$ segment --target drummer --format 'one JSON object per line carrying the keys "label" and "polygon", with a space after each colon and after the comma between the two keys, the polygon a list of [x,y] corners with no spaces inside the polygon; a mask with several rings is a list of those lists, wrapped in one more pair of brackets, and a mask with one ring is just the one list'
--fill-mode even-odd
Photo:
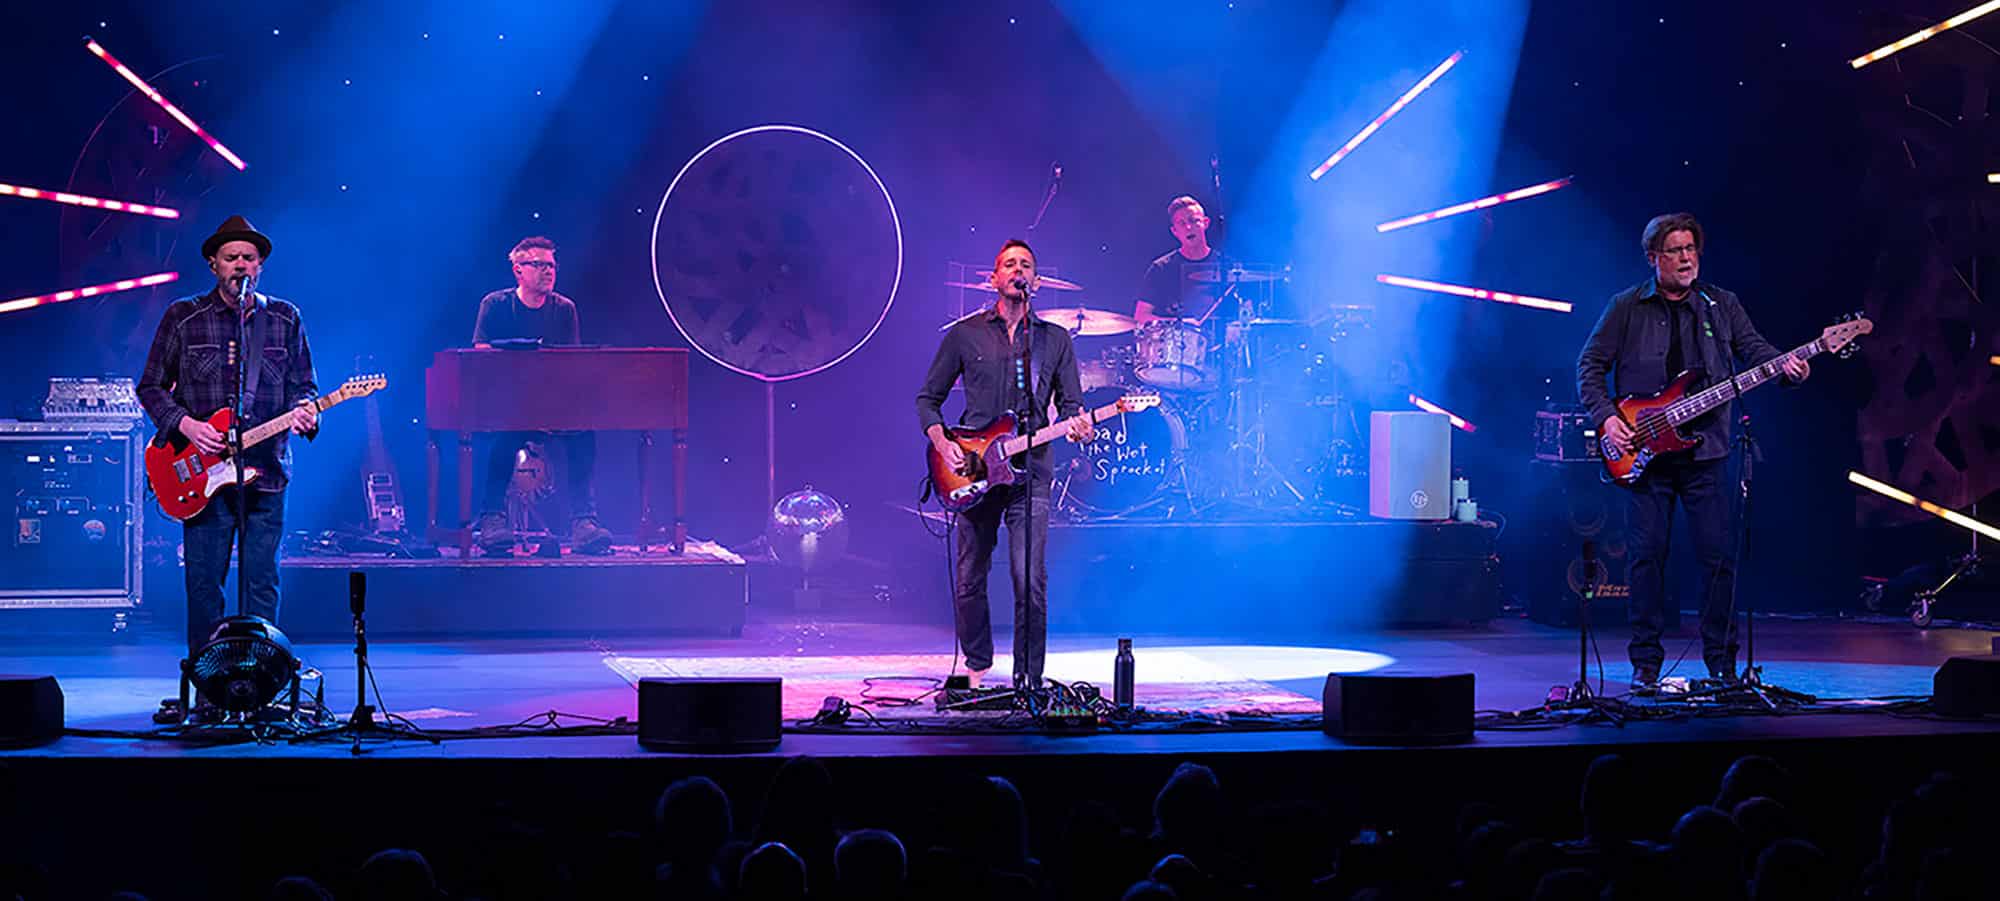
{"label": "drummer", "polygon": [[[1152,261],[1144,275],[1133,316],[1135,325],[1142,328],[1156,319],[1182,319],[1191,322],[1208,314],[1225,284],[1214,274],[1226,271],[1234,262],[1209,243],[1207,233],[1211,223],[1201,204],[1190,195],[1173,198],[1168,207],[1170,231],[1179,243],[1178,248]],[[1235,309],[1218,309],[1208,319],[1204,331],[1213,332],[1215,325],[1237,318]],[[1207,279],[1197,280],[1196,274],[1210,273]]]}

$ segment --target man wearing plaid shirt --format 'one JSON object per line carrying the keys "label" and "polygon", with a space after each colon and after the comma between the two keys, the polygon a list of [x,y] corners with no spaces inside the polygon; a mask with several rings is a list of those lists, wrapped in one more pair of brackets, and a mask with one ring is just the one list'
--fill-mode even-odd
{"label": "man wearing plaid shirt", "polygon": [[[150,418],[163,434],[181,436],[205,453],[220,454],[227,438],[205,420],[231,403],[236,376],[229,349],[241,334],[253,338],[262,330],[263,343],[248,354],[246,362],[260,370],[240,418],[245,429],[285,414],[291,418],[291,432],[310,438],[317,432],[317,411],[308,403],[317,393],[310,351],[299,310],[292,303],[253,290],[272,243],[240,216],[231,216],[202,246],[217,287],[204,294],[179,300],[168,308],[156,332],[138,386],[138,395]],[[277,550],[283,532],[284,498],[292,458],[285,433],[244,451],[243,467],[260,472],[246,490],[225,486],[205,509],[183,523],[187,608],[187,642],[191,658],[225,615],[224,586],[236,537],[238,506],[247,503],[239,563],[246,592],[246,612],[276,623],[279,608]]]}

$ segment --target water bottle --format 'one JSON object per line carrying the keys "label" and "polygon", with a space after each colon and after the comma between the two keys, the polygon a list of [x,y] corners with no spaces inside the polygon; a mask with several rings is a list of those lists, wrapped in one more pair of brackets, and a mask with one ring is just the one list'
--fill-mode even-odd
{"label": "water bottle", "polygon": [[1135,682],[1135,663],[1130,639],[1121,638],[1117,640],[1118,648],[1114,663],[1114,679],[1113,700],[1116,707],[1129,709],[1134,706]]}

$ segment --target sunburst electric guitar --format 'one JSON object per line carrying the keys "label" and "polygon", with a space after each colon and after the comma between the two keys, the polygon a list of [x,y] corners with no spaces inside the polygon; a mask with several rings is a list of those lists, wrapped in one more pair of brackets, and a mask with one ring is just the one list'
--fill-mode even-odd
{"label": "sunburst electric guitar", "polygon": [[[165,514],[184,521],[200,513],[218,490],[236,481],[235,467],[226,456],[200,453],[186,437],[178,433],[161,432],[144,450],[144,464],[148,482]],[[344,401],[366,396],[387,386],[385,376],[376,374],[351,377],[338,389],[309,402],[321,413]],[[290,428],[290,410],[242,433],[241,445],[246,450]],[[226,434],[231,427],[231,411],[225,407],[205,420],[218,431]],[[260,474],[256,467],[244,467],[244,483],[254,481]]]}
{"label": "sunburst electric guitar", "polygon": [[1628,395],[1615,402],[1619,415],[1634,431],[1634,448],[1628,453],[1605,436],[1598,436],[1608,480],[1627,487],[1637,482],[1651,463],[1659,456],[1693,451],[1703,438],[1681,431],[1688,422],[1783,374],[1782,361],[1787,356],[1803,361],[1822,353],[1836,353],[1843,357],[1852,354],[1857,337],[1873,332],[1871,320],[1858,317],[1827,327],[1816,340],[1692,394],[1689,389],[1704,377],[1701,369],[1685,371],[1654,395]]}
{"label": "sunburst electric guitar", "polygon": [[[976,429],[946,428],[946,436],[965,453],[965,466],[955,471],[934,446],[927,446],[927,463],[932,484],[944,506],[951,511],[961,511],[974,505],[992,488],[1013,483],[1025,470],[1025,454],[1030,450],[1066,436],[1071,420],[1060,420],[1029,435],[1015,435],[1017,420],[1012,413],[1004,415],[985,427]],[[1155,393],[1134,393],[1080,415],[1094,424],[1119,414],[1140,412],[1160,404],[1160,396]]]}

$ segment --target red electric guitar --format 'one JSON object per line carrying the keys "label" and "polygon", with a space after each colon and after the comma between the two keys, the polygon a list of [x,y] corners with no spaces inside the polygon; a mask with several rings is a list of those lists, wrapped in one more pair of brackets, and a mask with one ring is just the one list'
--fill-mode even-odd
{"label": "red electric guitar", "polygon": [[[144,451],[144,464],[148,482],[163,511],[174,518],[185,521],[201,512],[215,493],[235,480],[235,468],[224,455],[203,454],[184,436],[177,432],[157,434]],[[320,413],[346,400],[367,396],[387,386],[385,376],[376,374],[351,377],[338,389],[310,402]],[[291,415],[288,411],[242,433],[241,443],[246,450],[289,429]],[[219,432],[227,433],[231,427],[231,411],[225,407],[205,420]],[[244,483],[253,481],[261,474],[256,468],[245,466]]]}
{"label": "red electric guitar", "polygon": [[[1070,420],[1060,420],[1029,435],[1015,436],[1016,420],[1012,414],[1007,414],[981,429],[946,429],[947,438],[964,450],[966,465],[959,471],[950,467],[934,446],[926,446],[927,463],[933,487],[948,510],[961,511],[973,506],[993,487],[1014,483],[1021,472],[1011,459],[1066,435]],[[1136,413],[1158,405],[1161,397],[1155,393],[1125,395],[1114,402],[1080,414],[1094,424],[1121,413]]]}
{"label": "red electric guitar", "polygon": [[1802,346],[1698,392],[1689,393],[1689,389],[1704,376],[1700,369],[1683,372],[1662,390],[1650,395],[1630,395],[1615,402],[1620,416],[1633,429],[1635,448],[1629,454],[1601,434],[1598,439],[1608,480],[1627,487],[1637,482],[1651,462],[1660,455],[1692,451],[1703,439],[1698,435],[1689,435],[1681,430],[1683,425],[1746,392],[1784,374],[1780,364],[1786,355],[1803,361],[1822,353],[1836,353],[1844,357],[1852,354],[1854,339],[1872,332],[1872,321],[1857,317],[1826,328],[1818,339]]}

